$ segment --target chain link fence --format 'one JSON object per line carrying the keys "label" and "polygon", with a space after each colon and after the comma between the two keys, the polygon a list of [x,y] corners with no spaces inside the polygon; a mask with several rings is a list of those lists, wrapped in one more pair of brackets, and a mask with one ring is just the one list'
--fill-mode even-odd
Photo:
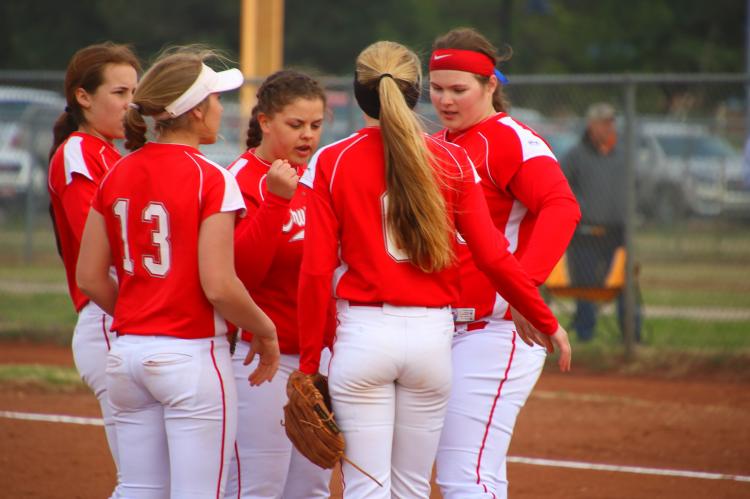
{"label": "chain link fence", "polygon": [[[565,258],[552,274],[546,291],[562,318],[584,340],[588,334],[619,341],[622,334],[629,352],[637,341],[657,345],[679,336],[681,345],[703,347],[708,340],[721,348],[746,347],[750,331],[750,168],[743,155],[748,135],[746,94],[750,75],[625,75],[529,76],[515,75],[507,87],[513,117],[538,131],[550,144],[581,201],[584,219]],[[60,93],[63,76],[60,72],[0,72],[0,225],[2,261],[28,264],[56,257],[47,211],[46,168],[52,123],[65,104]],[[616,111],[616,161],[604,161],[604,171],[582,159],[596,157],[592,149],[583,155],[587,108],[595,102],[608,102]],[[342,138],[364,124],[351,92],[351,78],[322,78],[328,93],[329,114],[321,144]],[[243,149],[247,110],[240,110],[237,93],[224,97],[225,111],[220,142],[202,149],[206,155],[226,167]],[[433,131],[441,127],[425,93],[425,99],[417,107],[428,129]]]}

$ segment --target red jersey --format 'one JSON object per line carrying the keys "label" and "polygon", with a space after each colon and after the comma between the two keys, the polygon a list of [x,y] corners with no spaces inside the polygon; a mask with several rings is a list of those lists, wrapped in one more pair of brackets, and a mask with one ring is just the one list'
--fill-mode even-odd
{"label": "red jersey", "polygon": [[[238,225],[235,232],[235,265],[237,273],[255,301],[272,320],[276,326],[281,353],[299,354],[299,339],[297,323],[297,295],[300,265],[302,261],[303,243],[305,235],[305,208],[307,197],[305,189],[299,188],[290,201],[267,191],[266,177],[271,164],[257,157],[253,149],[244,153],[228,168],[237,180],[248,210],[247,216]],[[251,332],[242,331],[242,340],[251,341]],[[295,167],[300,175],[306,170],[303,165]]]}
{"label": "red jersey", "polygon": [[198,256],[198,236],[201,223],[214,213],[240,211],[244,209],[242,197],[234,177],[227,171],[206,159],[196,148],[178,144],[147,143],[144,147],[126,156],[116,164],[102,182],[91,207],[104,215],[113,262],[118,275],[119,289],[112,328],[122,334],[163,335],[189,339],[215,336],[227,333],[227,323],[213,308],[203,292],[199,279]]}
{"label": "red jersey", "polygon": [[[580,217],[578,205],[554,155],[545,140],[533,130],[505,113],[498,113],[454,136],[444,130],[437,136],[464,147],[482,179],[481,183],[494,225],[503,232],[509,242],[509,247],[537,286],[542,284],[564,253]],[[496,288],[474,263],[470,252],[464,243],[459,253],[461,264],[461,297],[456,304],[458,320],[471,321],[485,317],[510,318],[508,302],[496,292]]]}
{"label": "red jersey", "polygon": [[80,311],[90,300],[77,287],[75,276],[81,238],[93,197],[100,182],[110,168],[121,156],[117,149],[110,143],[96,136],[74,131],[56,150],[51,160],[48,175],[48,187],[56,232],[60,246],[61,254],[65,268],[69,292],[76,311]]}
{"label": "red jersey", "polygon": [[[387,201],[383,146],[379,127],[367,127],[341,141],[320,149],[313,158],[301,182],[310,188],[305,245],[299,288],[299,324],[302,355],[300,369],[308,373],[316,372],[325,319],[325,306],[332,293],[339,299],[367,303],[387,303],[399,306],[448,306],[459,297],[459,269],[457,265],[435,273],[426,273],[410,263],[401,250],[394,245],[386,235],[385,213]],[[491,278],[541,331],[552,335],[557,327],[557,322],[517,263],[507,251],[507,243],[499,231],[487,230],[491,223],[477,175],[465,151],[459,147],[436,139],[425,137],[442,175],[441,187],[451,221],[465,237],[477,261]]]}

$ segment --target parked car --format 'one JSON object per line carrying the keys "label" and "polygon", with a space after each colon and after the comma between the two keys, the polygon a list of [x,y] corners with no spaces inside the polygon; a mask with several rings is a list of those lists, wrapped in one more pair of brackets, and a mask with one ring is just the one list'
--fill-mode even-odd
{"label": "parked car", "polygon": [[639,128],[639,148],[636,174],[639,205],[645,213],[662,222],[670,222],[688,215],[707,216],[725,215],[735,217],[750,217],[750,190],[743,177],[742,155],[723,138],[714,134],[704,125],[661,121],[644,121]]}
{"label": "parked car", "polygon": [[30,187],[34,193],[42,195],[46,191],[45,183],[49,150],[52,144],[52,128],[56,119],[65,107],[65,100],[59,93],[44,90],[7,86],[0,86],[0,200],[9,201],[26,194]]}
{"label": "parked car", "polygon": [[222,101],[222,105],[224,109],[217,141],[213,144],[209,144],[201,145],[200,150],[204,156],[223,167],[227,167],[241,154],[245,151],[247,124],[240,112],[240,106],[238,102],[226,101]]}
{"label": "parked car", "polygon": [[364,121],[363,114],[354,99],[354,95],[350,91],[344,90],[326,90],[327,106],[327,115],[323,126],[323,130],[320,142],[320,146],[327,145],[344,138],[365,126]]}

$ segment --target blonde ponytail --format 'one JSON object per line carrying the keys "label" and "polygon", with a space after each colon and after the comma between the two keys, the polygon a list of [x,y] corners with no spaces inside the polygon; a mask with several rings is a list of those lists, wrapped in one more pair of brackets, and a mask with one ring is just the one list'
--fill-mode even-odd
{"label": "blonde ponytail", "polygon": [[[126,115],[125,122],[126,148],[132,151],[142,147],[146,142],[148,127],[143,117],[150,116],[155,119],[155,130],[157,134],[169,129],[175,129],[187,126],[188,122],[187,113],[172,119],[164,109],[182,94],[194,83],[200,72],[204,61],[213,58],[223,58],[214,51],[200,46],[185,46],[166,49],[141,79],[136,89],[131,107]],[[206,100],[198,106],[205,105]]]}
{"label": "blonde ponytail", "polygon": [[405,93],[421,84],[421,68],[417,56],[405,47],[393,42],[382,41],[374,44],[365,49],[357,59],[357,80],[360,85],[377,90],[380,103],[380,126],[383,139],[388,200],[388,209],[386,220],[393,241],[408,257],[410,261],[424,272],[441,271],[455,262],[452,240],[453,226],[447,214],[438,176],[432,165],[433,159],[427,147],[423,130],[420,123],[405,99]]}

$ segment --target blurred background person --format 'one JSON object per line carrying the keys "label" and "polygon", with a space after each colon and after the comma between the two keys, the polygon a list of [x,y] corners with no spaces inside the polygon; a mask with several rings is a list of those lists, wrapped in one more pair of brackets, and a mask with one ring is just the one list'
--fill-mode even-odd
{"label": "blurred background person", "polygon": [[[603,287],[616,250],[625,244],[624,233],[626,216],[626,170],[624,150],[618,143],[615,108],[610,103],[600,102],[589,106],[586,113],[586,128],[580,140],[561,161],[563,168],[581,208],[582,217],[568,250],[568,263],[573,287],[592,288]],[[579,299],[576,303],[576,310],[572,325],[580,341],[590,341],[593,337],[597,319],[597,307],[595,303]],[[623,329],[624,293],[619,293],[617,299],[617,312],[620,328]],[[640,342],[640,307],[636,309],[636,340]]]}

